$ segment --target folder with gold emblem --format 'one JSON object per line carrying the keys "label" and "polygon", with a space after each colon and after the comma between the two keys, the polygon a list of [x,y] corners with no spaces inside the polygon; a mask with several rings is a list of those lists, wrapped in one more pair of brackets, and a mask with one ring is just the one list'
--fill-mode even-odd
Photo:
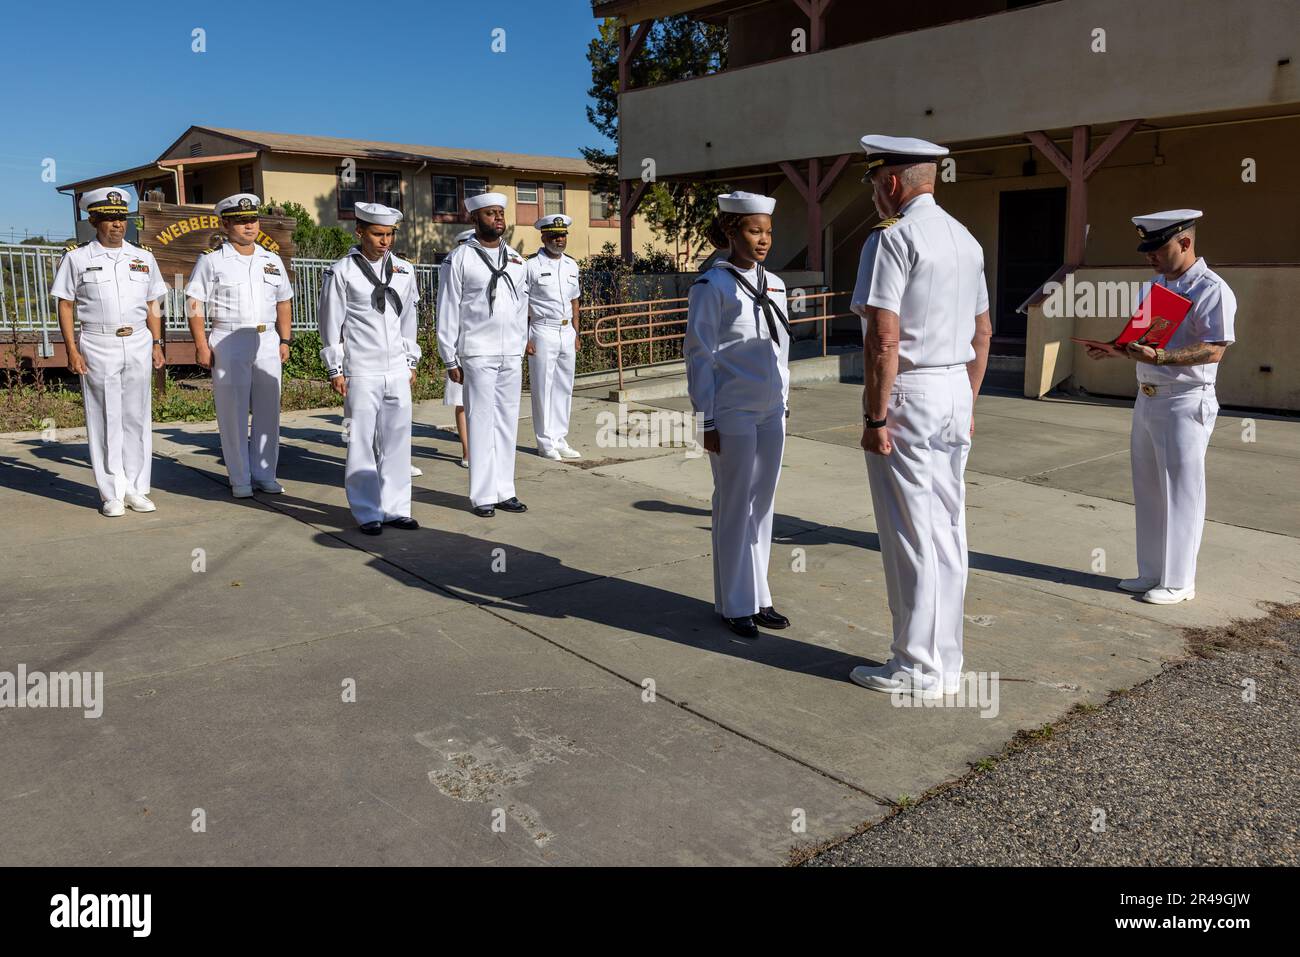
{"label": "folder with gold emblem", "polygon": [[1157,349],[1164,349],[1190,310],[1192,304],[1190,300],[1156,283],[1117,337],[1109,341],[1094,340],[1071,337],[1071,341],[1118,354],[1123,353],[1126,346],[1131,342]]}

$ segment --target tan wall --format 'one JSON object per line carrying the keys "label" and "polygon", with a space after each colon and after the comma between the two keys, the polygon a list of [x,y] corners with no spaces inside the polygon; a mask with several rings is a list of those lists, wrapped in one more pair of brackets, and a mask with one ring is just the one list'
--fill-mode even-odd
{"label": "tan wall", "polygon": [[[467,173],[466,168],[377,163],[361,163],[360,169],[398,170],[402,173],[404,211],[400,247],[415,258],[429,262],[435,253],[449,250],[457,233],[467,228],[467,224],[433,222],[432,175],[481,176],[488,179],[489,190],[504,192],[511,202],[507,208],[507,240],[517,249],[528,255],[540,248],[540,233],[530,225],[518,226],[515,219],[515,182],[563,182],[565,214],[573,218],[568,245],[569,254],[579,259],[598,252],[606,241],[618,246],[619,228],[590,225],[588,180],[577,176],[488,170]],[[261,169],[263,200],[279,203],[296,202],[308,209],[320,224],[352,227],[352,221],[339,221],[337,214],[336,176],[337,159],[263,153]],[[648,242],[665,249],[641,218],[634,221],[633,242],[638,251]]]}
{"label": "tan wall", "polygon": [[[1209,262],[1233,290],[1238,302],[1235,329],[1236,342],[1226,350],[1215,385],[1221,404],[1300,411],[1300,339],[1293,334],[1295,304],[1300,301],[1300,266],[1218,267]],[[1128,396],[1136,395],[1134,363],[1126,359],[1090,360],[1080,345],[1068,341],[1069,336],[1103,339],[1114,338],[1129,316],[1117,314],[1093,318],[1043,320],[1041,306],[1035,306],[1030,317],[1026,369],[1026,395],[1041,395],[1070,376],[1073,383],[1094,394]],[[1079,269],[1074,282],[1141,282],[1152,277],[1145,268]]]}
{"label": "tan wall", "polygon": [[[861,134],[872,131],[917,135],[943,144],[1019,134],[1025,131],[1243,109],[1279,108],[1300,102],[1300,58],[1294,55],[1295,36],[1300,35],[1300,5],[1293,0],[1253,0],[1244,4],[1217,0],[1072,0],[1027,8],[623,94],[620,99],[624,178],[639,176],[643,158],[654,157],[661,177],[855,152]],[[1106,53],[1093,53],[1090,47],[1092,30],[1106,29]]]}
{"label": "tan wall", "polygon": [[[1198,249],[1213,263],[1300,263],[1300,228],[1292,222],[1294,211],[1300,210],[1300,180],[1289,174],[1300,146],[1300,117],[1166,132],[1135,134],[1088,180],[1090,228],[1085,258],[1089,265],[1141,264],[1132,216],[1170,208],[1199,207],[1205,214],[1198,231]],[[1032,154],[1026,146],[956,155],[956,183],[939,182],[936,200],[971,231],[983,248],[992,309],[997,314],[999,195],[1005,191],[1067,186],[1067,181],[1036,150],[1037,176],[1022,176],[1022,162]],[[829,208],[841,203],[844,211],[834,223],[837,248],[832,267],[835,288],[851,288],[867,224],[875,220],[868,187],[861,184],[856,165],[845,172],[828,197]],[[1257,161],[1257,182],[1243,183],[1241,161],[1248,157]]]}

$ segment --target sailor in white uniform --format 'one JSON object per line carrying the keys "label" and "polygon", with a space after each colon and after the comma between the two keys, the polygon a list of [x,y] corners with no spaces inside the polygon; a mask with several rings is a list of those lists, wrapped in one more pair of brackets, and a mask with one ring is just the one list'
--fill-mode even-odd
{"label": "sailor in white uniform", "polygon": [[357,202],[354,207],[358,245],[324,272],[317,315],[322,344],[321,357],[336,392],[345,398],[344,414],[348,424],[345,488],[349,505],[364,535],[381,535],[384,525],[407,531],[420,527],[411,514],[411,481],[412,389],[421,352],[417,339],[417,305],[419,293],[414,266],[391,252],[396,227],[404,214],[381,204]]}
{"label": "sailor in white uniform", "polygon": [[739,191],[718,196],[719,213],[711,230],[711,241],[720,248],[729,247],[728,256],[698,278],[689,291],[687,327],[683,346],[691,404],[700,424],[713,475],[712,532],[715,609],[733,632],[745,638],[757,637],[759,626],[775,629],[787,628],[791,621],[775,610],[767,579],[775,496],[783,453],[788,399],[790,330],[784,282],[762,265],[771,247],[774,198]]}
{"label": "sailor in white uniform", "polygon": [[915,138],[873,135],[862,137],[874,204],[882,220],[871,232],[863,250],[851,308],[863,318],[864,346],[863,444],[893,624],[892,656],[883,666],[853,668],[851,680],[871,690],[935,697],[958,691],[963,667],[963,608],[968,566],[964,508],[964,470],[971,442],[974,404],[986,367],[991,330],[982,248],[964,227],[936,204],[933,194],[938,159],[949,150]]}
{"label": "sailor in white uniform", "polygon": [[[1206,503],[1205,456],[1218,412],[1215,383],[1220,360],[1234,339],[1236,300],[1233,291],[1195,252],[1196,221],[1203,215],[1198,209],[1175,209],[1132,218],[1142,240],[1137,247],[1158,274],[1153,281],[1193,302],[1189,311],[1163,350],[1129,342],[1125,354],[1135,360],[1139,389],[1132,422],[1130,450],[1136,519],[1138,577],[1120,581],[1118,586],[1152,604],[1172,604],[1194,598],[1196,565],[1203,529]],[[1097,360],[1114,355],[1109,351],[1088,347],[1088,354]]]}
{"label": "sailor in white uniform", "polygon": [[581,454],[569,446],[567,440],[575,372],[580,290],[579,264],[565,253],[571,218],[563,214],[553,214],[538,219],[535,224],[542,234],[543,247],[527,261],[529,305],[529,356],[532,421],[537,439],[538,454],[547,459],[581,459]]}
{"label": "sailor in white uniform", "polygon": [[440,284],[436,315],[438,348],[451,381],[463,384],[468,431],[470,504],[475,515],[491,517],[497,509],[518,513],[527,508],[515,495],[514,474],[523,355],[527,337],[528,294],[524,257],[504,243],[506,195],[490,191],[467,199],[464,204],[475,227],[475,236],[452,251]]}
{"label": "sailor in white uniform", "polygon": [[[461,452],[460,467],[468,469],[468,432],[463,399],[463,384],[452,380],[448,374],[444,386],[444,405],[454,407],[457,433],[461,443]],[[457,246],[466,242],[475,235],[475,229],[467,229],[457,234],[455,241]],[[439,265],[439,289],[445,281],[446,272],[450,259],[450,255]]]}
{"label": "sailor in white uniform", "polygon": [[[212,369],[213,391],[223,455],[234,498],[252,497],[254,490],[277,495],[284,490],[275,478],[278,463],[282,365],[288,358],[291,333],[293,287],[281,257],[256,242],[260,232],[257,195],[242,193],[224,198],[214,206],[226,235],[226,242],[199,257],[186,288],[190,326],[199,366]],[[213,327],[210,337],[205,334],[205,312]]]}
{"label": "sailor in white uniform", "polygon": [[[124,240],[130,197],[124,187],[111,187],[87,191],[78,201],[96,232],[96,239],[69,248],[60,261],[50,293],[58,300],[58,320],[68,356],[68,368],[81,376],[90,460],[105,517],[121,517],[127,507],[140,512],[153,512],[156,506],[148,497],[151,479],[151,392],[150,369],[163,367],[162,318],[158,302],[168,291],[152,252]],[[74,336],[73,313],[80,325],[80,337]]]}

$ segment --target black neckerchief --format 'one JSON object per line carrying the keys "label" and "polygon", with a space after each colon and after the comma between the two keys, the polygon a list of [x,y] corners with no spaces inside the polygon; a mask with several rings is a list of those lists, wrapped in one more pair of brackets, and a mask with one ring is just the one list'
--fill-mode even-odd
{"label": "black neckerchief", "polygon": [[498,281],[504,277],[512,292],[517,298],[517,293],[513,281],[506,271],[507,258],[506,243],[500,242],[499,266],[494,267],[484,248],[475,241],[469,244],[489,270],[492,276],[487,287],[489,304],[489,315],[493,313],[496,288]]}
{"label": "black neckerchief", "polygon": [[767,294],[765,270],[761,264],[757,264],[757,279],[759,290],[750,284],[734,265],[728,262],[726,264],[737,282],[763,311],[772,341],[780,343],[773,311],[787,334],[787,340],[791,334],[790,325],[786,317]]}
{"label": "black neckerchief", "polygon": [[370,264],[358,247],[352,254],[363,275],[373,286],[372,307],[381,314],[385,312],[386,301],[391,301],[398,315],[402,313],[403,305],[396,291],[391,288],[393,270],[391,253],[385,257],[384,278],[382,284]]}

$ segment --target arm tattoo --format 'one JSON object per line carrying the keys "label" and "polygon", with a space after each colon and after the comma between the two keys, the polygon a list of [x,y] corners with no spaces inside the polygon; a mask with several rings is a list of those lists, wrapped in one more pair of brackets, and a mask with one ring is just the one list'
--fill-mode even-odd
{"label": "arm tattoo", "polygon": [[1220,346],[1214,343],[1206,342],[1198,342],[1183,348],[1167,352],[1165,356],[1164,365],[1195,365],[1217,360],[1221,350]]}

